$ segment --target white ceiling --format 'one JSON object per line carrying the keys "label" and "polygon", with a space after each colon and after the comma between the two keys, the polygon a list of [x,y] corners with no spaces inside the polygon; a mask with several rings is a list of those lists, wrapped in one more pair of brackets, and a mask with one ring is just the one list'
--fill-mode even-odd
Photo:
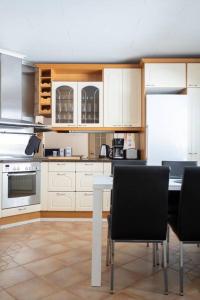
{"label": "white ceiling", "polygon": [[27,55],[27,60],[41,62],[122,62],[135,61],[142,57],[175,56],[198,56],[200,53],[200,19],[199,15],[200,11],[200,0],[31,0],[0,0],[0,48],[14,51]]}

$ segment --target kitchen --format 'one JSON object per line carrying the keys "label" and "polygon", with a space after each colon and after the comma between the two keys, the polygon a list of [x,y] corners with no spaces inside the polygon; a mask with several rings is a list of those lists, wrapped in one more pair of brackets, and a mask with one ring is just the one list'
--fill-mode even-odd
{"label": "kitchen", "polygon": [[[49,8],[44,17],[45,21],[55,18],[54,10],[58,12],[57,22],[54,27],[39,18],[37,4],[15,1],[14,5],[16,10],[11,13],[9,1],[0,3],[2,20],[7,26],[5,33],[13,38],[7,43],[4,33],[0,34],[1,39],[0,62],[1,71],[0,82],[1,89],[0,122],[0,218],[1,234],[0,243],[2,250],[0,276],[0,299],[108,299],[132,299],[142,297],[146,299],[162,297],[161,265],[153,271],[151,259],[152,248],[141,244],[122,246],[119,250],[119,265],[116,269],[116,289],[114,297],[109,295],[109,267],[104,266],[106,248],[107,223],[103,222],[102,287],[91,286],[91,274],[92,224],[94,193],[94,181],[97,176],[111,177],[113,161],[145,161],[149,165],[161,165],[162,161],[200,161],[199,121],[200,117],[199,91],[200,83],[200,60],[198,51],[183,51],[185,47],[159,51],[150,44],[146,54],[141,47],[140,52],[134,54],[137,48],[132,47],[129,55],[120,56],[119,40],[113,37],[117,58],[108,44],[103,50],[97,37],[94,46],[97,54],[88,42],[88,53],[82,46],[88,34],[79,35],[80,43],[78,47],[76,33],[82,31],[68,12],[67,5],[72,8],[72,16],[76,11],[88,31],[92,30],[81,14],[81,8],[90,18],[93,11],[100,22],[98,9],[103,12],[104,20],[109,23],[111,4],[98,3],[97,7],[88,0],[85,8],[79,0],[74,3],[59,1],[58,6],[43,1],[41,5],[43,9]],[[199,299],[198,284],[199,274],[195,265],[199,265],[199,249],[193,244],[191,252],[187,253],[190,264],[186,266],[187,273],[185,287],[185,293],[188,299]],[[178,299],[178,272],[177,265],[178,255],[174,250],[177,246],[177,241],[172,232],[172,255],[174,259],[169,266],[169,280],[173,279],[169,286],[169,299]],[[129,13],[127,8],[133,9],[134,5],[127,1],[127,7],[122,9],[122,4],[111,1],[115,8],[113,13],[116,18],[122,13],[124,20],[123,29],[113,20],[121,35],[122,41],[128,34],[130,40],[132,33],[128,28],[126,17]],[[102,213],[105,221],[110,212],[111,187],[103,190]],[[132,21],[134,25],[142,23],[148,31],[143,19],[148,17],[149,4],[143,1],[137,4],[142,12],[139,17]],[[99,39],[105,43],[111,38],[114,29],[102,30],[106,36],[102,36],[100,25],[95,24]],[[178,0],[170,21],[178,15],[179,7],[183,9],[178,18],[182,19],[186,10]],[[30,15],[30,20],[25,18],[22,23],[27,25],[31,36],[15,18]],[[172,25],[159,19],[162,25],[159,30],[165,32],[166,27]],[[18,26],[22,35],[20,43],[14,36]],[[162,8],[170,12],[168,4],[157,4],[162,15]],[[53,35],[56,40],[44,38],[45,30]],[[10,26],[4,17],[14,14]],[[60,40],[68,40],[63,49],[59,48]],[[147,283],[151,280],[155,280],[155,290]],[[63,25],[70,29],[56,34]],[[39,290],[36,294],[29,297],[34,289]],[[38,34],[40,26],[44,29]],[[33,45],[33,40],[37,41],[37,45]],[[194,8],[187,14],[195,12]],[[191,42],[191,49],[195,49]]]}

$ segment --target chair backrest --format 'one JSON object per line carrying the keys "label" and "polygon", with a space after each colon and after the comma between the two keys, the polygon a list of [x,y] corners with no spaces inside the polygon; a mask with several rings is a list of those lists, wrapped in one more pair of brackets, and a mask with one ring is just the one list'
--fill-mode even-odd
{"label": "chair backrest", "polygon": [[112,163],[112,167],[111,171],[113,175],[114,171],[114,168],[117,166],[129,166],[142,165],[146,165],[146,160],[113,160]]}
{"label": "chair backrest", "polygon": [[162,161],[162,165],[164,166],[168,166],[170,169],[170,178],[182,178],[184,173],[184,168],[187,167],[193,167],[197,166],[197,161]]}
{"label": "chair backrest", "polygon": [[113,183],[113,202],[111,210],[111,238],[115,240],[165,240],[166,238],[167,219],[168,209],[168,191],[169,171],[169,167],[153,166],[116,166],[115,169]]}
{"label": "chair backrest", "polygon": [[179,210],[178,215],[178,235],[180,240],[185,241],[200,241],[200,167],[189,167],[185,168],[182,186],[180,198]]}

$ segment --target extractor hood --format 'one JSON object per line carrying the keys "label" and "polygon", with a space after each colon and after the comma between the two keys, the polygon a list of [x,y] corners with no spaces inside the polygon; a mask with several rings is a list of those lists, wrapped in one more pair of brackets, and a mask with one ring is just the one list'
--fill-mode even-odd
{"label": "extractor hood", "polygon": [[45,125],[39,125],[34,123],[34,90],[35,72],[35,68],[31,66],[22,64],[22,57],[15,55],[16,56],[4,54],[0,49],[0,127],[32,127],[43,128]]}

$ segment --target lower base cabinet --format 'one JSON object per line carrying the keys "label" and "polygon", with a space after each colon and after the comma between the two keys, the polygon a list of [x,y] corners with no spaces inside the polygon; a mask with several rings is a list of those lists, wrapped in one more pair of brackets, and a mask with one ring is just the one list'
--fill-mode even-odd
{"label": "lower base cabinet", "polygon": [[75,211],[76,209],[75,192],[48,192],[48,210],[51,211]]}
{"label": "lower base cabinet", "polygon": [[93,207],[93,192],[76,192],[76,211],[92,211]]}

